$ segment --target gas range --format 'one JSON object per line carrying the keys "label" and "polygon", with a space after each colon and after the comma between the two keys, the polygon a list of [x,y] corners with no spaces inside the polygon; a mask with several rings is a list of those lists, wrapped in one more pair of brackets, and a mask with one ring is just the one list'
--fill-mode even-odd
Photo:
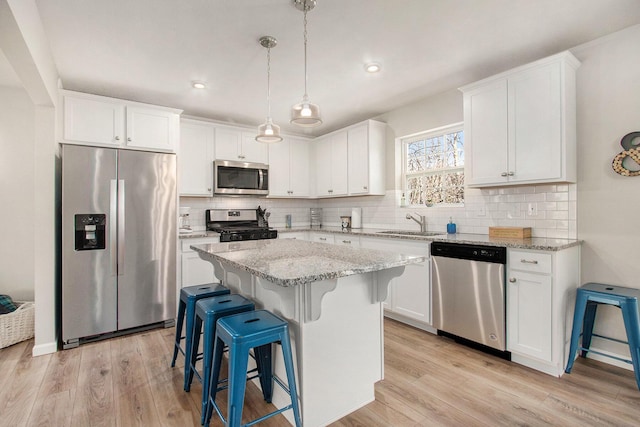
{"label": "gas range", "polygon": [[223,209],[211,209],[206,211],[206,226],[208,230],[220,233],[220,242],[226,242],[248,240],[272,239],[277,238],[277,230],[269,228],[265,218],[258,215],[258,210],[246,209],[225,210]]}

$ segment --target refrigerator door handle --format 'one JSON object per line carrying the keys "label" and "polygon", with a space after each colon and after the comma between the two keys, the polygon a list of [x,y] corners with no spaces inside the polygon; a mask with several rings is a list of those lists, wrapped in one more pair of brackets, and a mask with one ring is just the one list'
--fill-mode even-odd
{"label": "refrigerator door handle", "polygon": [[117,206],[118,228],[118,245],[117,249],[118,265],[118,275],[120,276],[124,275],[125,243],[125,180],[118,180],[118,202]]}
{"label": "refrigerator door handle", "polygon": [[117,244],[117,184],[115,179],[112,180],[110,180],[110,194],[109,207],[110,211],[109,220],[109,248],[110,258],[111,276],[117,276],[118,261],[117,256],[118,251]]}

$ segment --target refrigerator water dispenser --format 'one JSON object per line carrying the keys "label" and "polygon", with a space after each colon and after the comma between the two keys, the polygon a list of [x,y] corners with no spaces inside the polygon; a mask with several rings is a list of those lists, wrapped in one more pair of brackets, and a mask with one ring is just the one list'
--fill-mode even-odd
{"label": "refrigerator water dispenser", "polygon": [[106,215],[104,214],[77,214],[74,216],[75,226],[75,250],[79,251],[86,250],[96,250],[105,249]]}

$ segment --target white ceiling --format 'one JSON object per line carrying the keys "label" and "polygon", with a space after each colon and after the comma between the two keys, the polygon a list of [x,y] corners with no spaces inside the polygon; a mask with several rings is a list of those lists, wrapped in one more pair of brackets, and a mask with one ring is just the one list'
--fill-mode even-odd
{"label": "white ceiling", "polygon": [[[303,93],[302,13],[293,6],[293,0],[36,0],[63,86],[68,89],[184,109],[184,114],[248,125],[259,125],[266,116],[266,50],[257,43],[261,36],[270,35],[278,38],[278,45],[272,49],[271,73],[272,117],[285,131],[305,134],[301,129],[288,123],[290,106],[300,100]],[[575,46],[640,22],[640,0],[318,0],[318,6],[308,14],[309,95],[312,101],[320,105],[324,123],[306,134],[319,135],[510,68]],[[382,63],[382,72],[374,75],[365,74],[363,65],[367,60]],[[208,89],[199,91],[191,88],[191,80],[207,81]]]}

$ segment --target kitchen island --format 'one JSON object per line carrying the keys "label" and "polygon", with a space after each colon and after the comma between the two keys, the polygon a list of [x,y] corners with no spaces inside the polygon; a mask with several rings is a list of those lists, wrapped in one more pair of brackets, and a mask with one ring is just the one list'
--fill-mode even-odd
{"label": "kitchen island", "polygon": [[[389,282],[402,274],[406,265],[423,261],[424,257],[293,240],[274,239],[228,243],[220,243],[192,246],[202,259],[213,262],[216,277],[233,291],[252,299],[258,308],[265,308],[289,321],[303,423],[305,427],[324,426],[341,418],[374,400],[374,384],[383,378],[384,373],[382,301],[386,300]],[[289,397],[276,386],[272,402],[278,407],[287,406]],[[280,352],[275,351],[275,372],[282,380],[286,379]],[[290,410],[283,414],[292,422]]]}

